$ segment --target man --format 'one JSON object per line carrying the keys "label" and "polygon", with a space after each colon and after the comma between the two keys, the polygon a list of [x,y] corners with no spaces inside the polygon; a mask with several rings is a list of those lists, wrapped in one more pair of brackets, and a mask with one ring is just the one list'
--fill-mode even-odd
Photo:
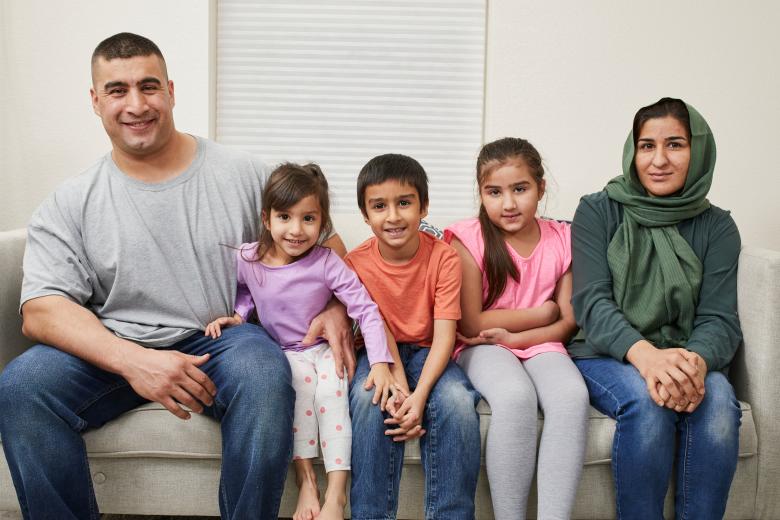
{"label": "man", "polygon": [[[251,157],[176,130],[173,122],[174,86],[159,48],[147,38],[123,32],[101,42],[92,54],[92,104],[111,141],[113,150],[86,172],[64,184],[36,210],[29,227],[21,302],[24,334],[39,343],[12,362],[0,376],[0,433],[24,518],[99,518],[81,432],[96,427],[145,402],[157,401],[182,420],[194,413],[205,413],[221,421],[223,443],[220,508],[223,518],[276,518],[291,450],[294,393],[285,357],[261,327],[249,323],[226,330],[218,340],[203,336],[203,328],[218,315],[232,314],[235,296],[235,251],[230,247],[256,239],[265,166]],[[311,324],[310,337],[326,336],[340,360],[337,370],[343,375],[342,353],[350,376],[354,370],[354,362],[344,310],[333,304]],[[343,253],[343,245],[335,235],[329,242]]]}

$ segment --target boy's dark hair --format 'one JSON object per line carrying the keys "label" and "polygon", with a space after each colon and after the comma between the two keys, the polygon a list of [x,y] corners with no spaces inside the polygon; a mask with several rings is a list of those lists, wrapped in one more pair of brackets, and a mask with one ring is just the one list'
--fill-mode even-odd
{"label": "boy's dark hair", "polygon": [[[320,243],[332,234],[333,226],[329,211],[329,200],[328,183],[323,173],[318,165],[313,163],[302,165],[291,163],[283,163],[272,172],[262,192],[261,207],[264,214],[264,220],[270,218],[270,210],[282,211],[287,210],[309,195],[314,195],[318,202],[321,210],[322,223],[320,230]],[[270,231],[261,220],[255,259],[260,260],[273,242]]]}
{"label": "boy's dark hair", "polygon": [[91,63],[93,67],[98,59],[102,58],[108,61],[115,59],[127,59],[139,56],[145,56],[156,55],[160,60],[167,79],[167,71],[164,57],[158,46],[149,39],[139,35],[127,32],[122,32],[109,37],[98,44],[92,54]]}
{"label": "boy's dark hair", "polygon": [[[520,282],[520,274],[508,250],[507,245],[501,231],[489,218],[483,204],[480,202],[479,217],[484,244],[484,264],[488,285],[488,293],[483,308],[489,308],[505,290],[508,278]],[[514,137],[506,137],[484,145],[479,154],[476,167],[477,181],[480,189],[489,175],[498,168],[512,162],[522,161],[529,169],[537,185],[541,189],[544,179],[544,169],[541,156],[534,146],[527,140]]]}
{"label": "boy's dark hair", "polygon": [[396,180],[401,183],[411,185],[416,189],[420,200],[421,208],[427,208],[429,202],[428,191],[428,180],[426,172],[419,162],[411,157],[400,154],[383,154],[375,157],[368,161],[361,170],[357,179],[357,193],[358,205],[363,215],[367,216],[365,196],[366,189],[370,186],[380,184],[390,180]]}
{"label": "boy's dark hair", "polygon": [[643,125],[650,119],[661,118],[670,116],[679,121],[687,131],[687,137],[689,141],[691,137],[690,116],[686,105],[681,99],[665,97],[652,104],[641,108],[636,113],[633,121],[632,132],[635,149]]}

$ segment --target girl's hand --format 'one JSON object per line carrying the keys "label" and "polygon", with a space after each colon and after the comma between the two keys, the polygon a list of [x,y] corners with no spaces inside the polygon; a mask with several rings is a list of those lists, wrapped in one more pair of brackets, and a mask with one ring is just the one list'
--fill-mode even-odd
{"label": "girl's hand", "polygon": [[394,442],[400,442],[419,437],[425,434],[422,424],[424,413],[424,409],[427,398],[418,392],[415,391],[404,400],[400,407],[394,412],[392,417],[385,420],[385,424],[390,425],[397,425],[396,429],[390,429],[386,430],[385,435],[392,436]]}
{"label": "girl's hand", "polygon": [[386,406],[391,393],[394,395],[397,391],[395,381],[391,374],[388,363],[382,362],[373,364],[363,387],[367,390],[374,388],[374,395],[371,403],[375,405],[379,404],[382,411],[386,411]]}
{"label": "girl's hand", "polygon": [[479,337],[483,343],[494,344],[501,344],[507,346],[511,346],[512,340],[512,333],[503,328],[491,328],[480,332]]}
{"label": "girl's hand", "polygon": [[226,328],[244,323],[240,315],[236,313],[231,317],[221,317],[213,321],[207,325],[204,335],[209,336],[215,339],[221,336],[221,329],[222,327]]}
{"label": "girl's hand", "polygon": [[463,335],[459,332],[456,332],[456,337],[458,341],[466,345],[473,346],[485,344],[484,339],[479,336],[471,337],[467,337]]}

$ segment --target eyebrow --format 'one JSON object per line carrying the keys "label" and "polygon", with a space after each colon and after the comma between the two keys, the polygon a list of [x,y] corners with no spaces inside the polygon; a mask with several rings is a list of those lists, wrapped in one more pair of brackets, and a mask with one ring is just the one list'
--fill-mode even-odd
{"label": "eyebrow", "polygon": [[[528,185],[530,184],[530,182],[526,180],[525,180],[510,184],[509,187],[513,187],[517,186]],[[502,187],[498,185],[485,185],[484,184],[483,189],[492,189],[494,188],[499,189]]]}
{"label": "eyebrow", "polygon": [[[412,198],[416,198],[416,194],[414,193],[411,193],[407,194],[399,195],[396,199]],[[383,201],[387,199],[387,197],[378,197],[374,198],[369,198],[368,201],[370,203],[372,202]]]}
{"label": "eyebrow", "polygon": [[[104,90],[108,90],[115,87],[127,87],[128,83],[124,81],[110,81],[105,84],[103,88]],[[141,79],[137,84],[145,84],[152,83],[159,86],[163,84],[158,78],[151,76]]]}
{"label": "eyebrow", "polygon": [[[684,136],[669,136],[671,137],[667,137],[663,140],[668,141],[679,140],[683,140],[687,141],[687,138]],[[641,141],[654,142],[654,139],[650,138],[641,138],[641,137],[636,141],[640,142]]]}

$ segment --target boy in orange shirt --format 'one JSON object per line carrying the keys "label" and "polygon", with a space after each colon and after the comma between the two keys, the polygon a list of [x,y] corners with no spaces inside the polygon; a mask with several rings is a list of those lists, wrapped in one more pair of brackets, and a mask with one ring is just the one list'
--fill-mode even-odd
{"label": "boy in orange shirt", "polygon": [[350,407],[353,424],[351,508],[352,519],[395,518],[405,439],[420,437],[421,458],[425,476],[425,518],[474,519],[474,499],[480,464],[480,437],[478,416],[475,409],[479,396],[461,370],[451,359],[460,311],[461,268],[458,255],[449,245],[419,230],[420,221],[427,213],[428,200],[427,175],[418,161],[404,155],[388,154],[372,158],[358,175],[358,205],[375,235],[347,255],[345,261],[357,274],[378,306],[398,347],[411,392],[400,405],[389,405],[387,414],[371,402],[375,393],[365,387],[370,368],[364,351],[359,354],[357,370],[350,387]]}

